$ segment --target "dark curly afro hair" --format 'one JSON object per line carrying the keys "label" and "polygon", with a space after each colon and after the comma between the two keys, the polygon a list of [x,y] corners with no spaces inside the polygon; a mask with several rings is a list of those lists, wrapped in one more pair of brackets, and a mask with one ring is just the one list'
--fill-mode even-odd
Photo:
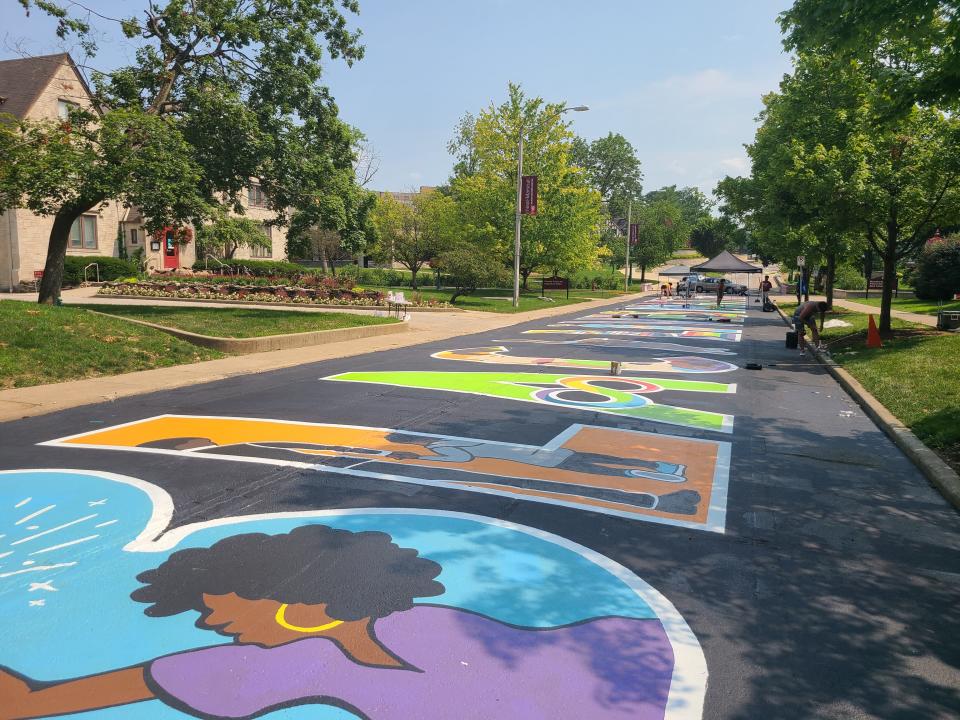
{"label": "dark curly afro hair", "polygon": [[130,594],[135,601],[152,604],[144,611],[147,616],[169,616],[192,610],[204,613],[203,594],[221,595],[232,593],[249,600],[268,599],[290,604],[325,604],[328,616],[345,621],[382,618],[394,612],[411,609],[414,598],[438,596],[446,590],[436,579],[442,569],[438,563],[418,556],[418,550],[399,547],[388,534],[380,532],[351,532],[316,524],[299,527],[286,534],[272,535],[257,533],[242,534],[220,540],[208,548],[185,549],[174,553],[157,568],[140,573],[136,578],[147,585]]}

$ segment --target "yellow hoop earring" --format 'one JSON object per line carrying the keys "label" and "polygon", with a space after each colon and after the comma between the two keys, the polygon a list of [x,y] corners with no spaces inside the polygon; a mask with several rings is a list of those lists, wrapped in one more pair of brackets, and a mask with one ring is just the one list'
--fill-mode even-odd
{"label": "yellow hoop earring", "polygon": [[310,627],[303,627],[290,624],[285,618],[285,614],[288,604],[281,604],[276,613],[275,618],[276,622],[282,627],[295,632],[304,633],[313,633],[320,632],[334,628],[342,624],[343,620],[335,620],[320,626]]}

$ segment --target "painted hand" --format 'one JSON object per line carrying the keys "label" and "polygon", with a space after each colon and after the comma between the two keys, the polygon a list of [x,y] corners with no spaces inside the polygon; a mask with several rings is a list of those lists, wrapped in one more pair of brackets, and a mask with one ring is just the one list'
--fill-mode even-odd
{"label": "painted hand", "polygon": [[0,666],[0,697],[3,701],[0,705],[0,720],[15,720],[32,717],[28,710],[29,698],[32,692],[27,682]]}

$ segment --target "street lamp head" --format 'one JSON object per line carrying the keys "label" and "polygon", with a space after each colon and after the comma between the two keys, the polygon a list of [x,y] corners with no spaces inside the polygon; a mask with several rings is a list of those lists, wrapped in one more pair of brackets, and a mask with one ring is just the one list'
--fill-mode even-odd
{"label": "street lamp head", "polygon": [[576,112],[584,112],[589,110],[589,107],[584,105],[579,105],[581,106],[576,106],[569,109]]}

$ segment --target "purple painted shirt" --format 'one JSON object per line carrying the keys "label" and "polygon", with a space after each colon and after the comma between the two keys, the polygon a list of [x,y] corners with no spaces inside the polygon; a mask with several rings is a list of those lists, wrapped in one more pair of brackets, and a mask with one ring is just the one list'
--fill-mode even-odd
{"label": "purple painted shirt", "polygon": [[209,717],[245,718],[282,707],[314,702],[349,708],[372,720],[458,719],[583,720],[663,718],[673,669],[673,651],[659,620],[607,617],[566,627],[538,629],[519,628],[458,609],[424,605],[376,621],[375,634],[386,648],[423,672],[363,666],[349,659],[334,642],[323,638],[308,638],[272,648],[238,644],[220,645],[159,658],[149,665],[148,673],[160,698],[179,708]]}

